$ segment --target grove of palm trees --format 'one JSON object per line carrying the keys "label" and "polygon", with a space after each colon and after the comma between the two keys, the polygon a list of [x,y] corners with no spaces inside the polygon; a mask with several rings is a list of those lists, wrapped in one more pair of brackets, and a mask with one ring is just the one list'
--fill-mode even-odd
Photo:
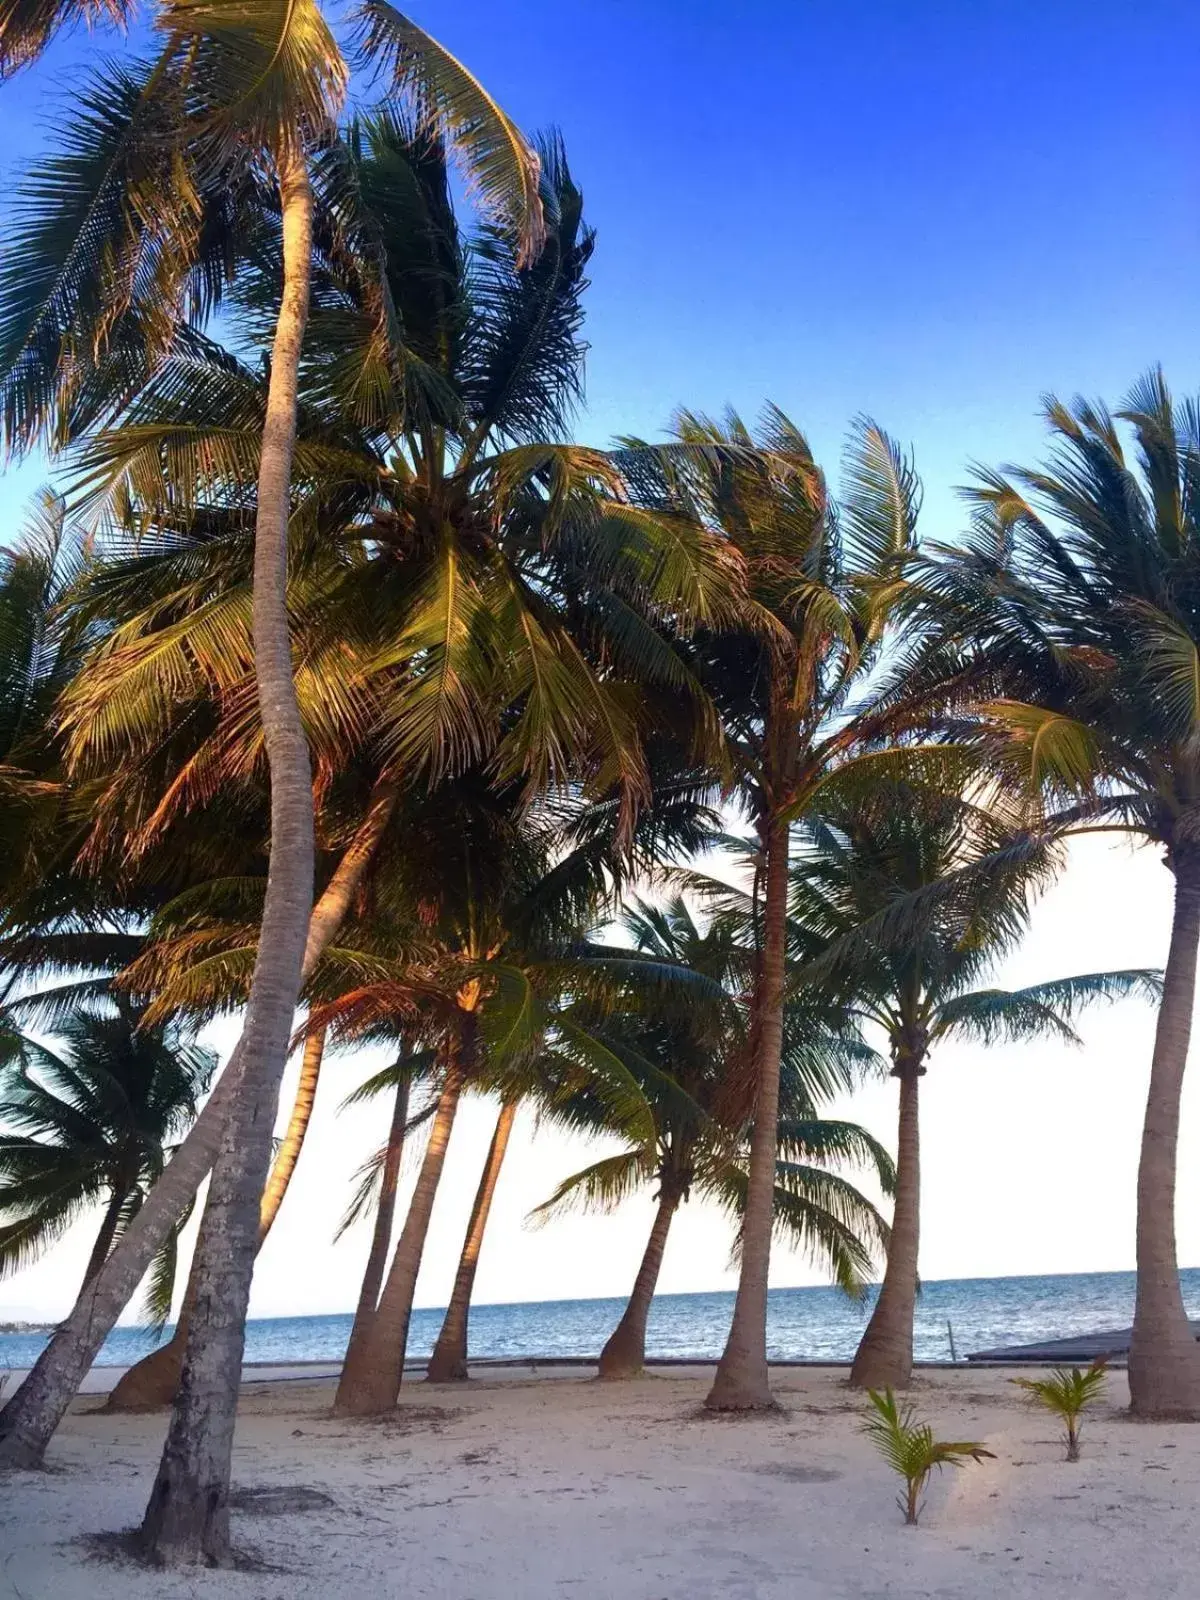
{"label": "grove of palm trees", "polygon": [[[921,1287],[923,1093],[964,1043],[1017,1052],[1039,1039],[1076,1048],[1095,1010],[1151,1008],[1156,1018],[1136,1168],[1136,1293],[1128,1352],[1128,1410],[1183,1461],[1199,1458],[1200,1349],[1188,1319],[1175,1234],[1178,1149],[1200,938],[1200,402],[1175,396],[1157,364],[1111,400],[1045,400],[1040,454],[1022,466],[964,465],[955,525],[930,519],[904,419],[851,416],[832,460],[770,399],[753,418],[680,403],[655,436],[582,444],[589,279],[605,256],[566,135],[522,129],[464,61],[385,0],[147,0],[0,0],[0,108],[74,28],[90,28],[89,64],[4,215],[0,295],[0,433],[12,467],[43,460],[47,487],[0,542],[0,1275],[15,1275],[85,1228],[91,1245],[72,1308],[0,1396],[0,1466],[14,1485],[67,1458],[99,1479],[135,1463],[138,1522],[82,1530],[120,1538],[88,1577],[44,1577],[38,1594],[141,1593],[142,1571],[244,1565],[245,1430],[277,1425],[241,1381],[255,1263],[289,1194],[318,1192],[329,1238],[356,1229],[368,1254],[346,1349],[318,1405],[282,1385],[279,1436],[254,1433],[256,1466],[335,1438],[333,1453],[421,1451],[422,1499],[386,1560],[346,1548],[344,1593],[563,1594],[537,1568],[408,1581],[403,1544],[424,1539],[421,1507],[469,1494],[500,1543],[510,1488],[489,1473],[524,1426],[551,1463],[574,1427],[584,1462],[546,1492],[603,1498],[622,1452],[667,1427],[771,1494],[817,1497],[788,1516],[820,1525],[825,1479],[822,1427],[862,1418],[867,1391],[955,1396],[913,1367]],[[521,1384],[478,1367],[471,1312],[482,1255],[503,1251],[494,1209],[526,1127],[534,1142],[587,1141],[588,1160],[548,1189],[528,1220],[547,1231],[572,1209],[608,1213],[640,1193],[653,1212],[622,1310],[581,1373]],[[1083,969],[1069,947],[1029,983],[1004,980],[1048,893],[1077,870],[1074,840],[1101,832],[1157,851],[1174,885],[1166,964]],[[652,1365],[654,1296],[681,1220],[715,1207],[738,1276],[719,1361],[684,1382]],[[838,1291],[859,1321],[854,1362],[831,1378],[780,1367],[767,1285],[784,1249]],[[470,1208],[448,1306],[419,1390],[410,1335],[436,1207],[457,1184]],[[366,1049],[383,1061],[349,1096],[374,1131],[352,1194],[323,1175],[313,1105],[345,1096],[345,1062]],[[77,1399],[119,1318],[172,1334],[105,1387],[103,1414]],[[461,1171],[451,1144],[462,1105],[484,1100],[495,1124],[483,1169]],[[654,1492],[705,1495],[706,1518],[754,1519],[753,1490],[676,1484],[662,1454]],[[784,1594],[745,1586],[718,1553],[672,1594]],[[856,1095],[892,1087],[895,1132],[855,1117]],[[615,1594],[629,1550],[573,1593]],[[370,1453],[343,1501],[370,1508]],[[233,1019],[237,1043],[218,1061],[212,1029]],[[568,1395],[561,1424],[536,1421],[555,1390]],[[1079,1185],[1108,1183],[1073,1149]],[[961,1193],[963,1216],[1004,1196]],[[286,1467],[316,1491],[325,1466]]]}

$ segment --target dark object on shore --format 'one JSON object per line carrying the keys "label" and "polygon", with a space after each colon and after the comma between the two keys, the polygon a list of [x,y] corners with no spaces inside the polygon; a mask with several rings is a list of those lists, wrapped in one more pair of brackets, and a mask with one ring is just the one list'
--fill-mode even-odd
{"label": "dark object on shore", "polygon": [[[1083,1334],[1070,1338],[1010,1347],[998,1347],[967,1354],[967,1361],[1010,1362],[1025,1362],[1042,1365],[1059,1365],[1127,1357],[1133,1329],[1127,1328]],[[1200,1341],[1200,1320],[1190,1322],[1193,1336]]]}

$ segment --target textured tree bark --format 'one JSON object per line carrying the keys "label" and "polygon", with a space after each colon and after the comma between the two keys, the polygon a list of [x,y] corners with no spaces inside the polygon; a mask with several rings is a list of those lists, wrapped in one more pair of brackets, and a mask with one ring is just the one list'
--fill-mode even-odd
{"label": "textured tree bark", "polygon": [[[124,1373],[110,1393],[104,1409],[110,1412],[142,1412],[170,1405],[176,1394],[181,1375],[191,1313],[195,1298],[197,1276],[194,1262],[175,1331],[168,1343],[138,1361]],[[325,1029],[319,1029],[306,1036],[300,1076],[288,1126],[274,1161],[260,1207],[259,1248],[265,1240],[275,1220],[299,1158],[311,1116],[324,1051]]]}
{"label": "textured tree bark", "polygon": [[180,1383],[158,1472],[139,1535],[144,1552],[162,1566],[227,1565],[231,1560],[228,1501],[232,1447],[250,1286],[257,1249],[260,1205],[271,1157],[272,1137],[313,906],[314,830],[309,752],[296,698],[286,604],[288,527],[300,357],[308,309],[312,237],[312,193],[303,152],[293,147],[279,157],[284,286],[273,346],[258,482],[253,593],[253,627],[258,698],[270,773],[271,813],[270,861],[260,936],[244,1026],[241,1078],[218,1147],[196,1249],[197,1286]]}
{"label": "textured tree bark", "polygon": [[471,1299],[478,1261],[496,1188],[517,1111],[516,1101],[504,1103],[500,1111],[471,1212],[460,1260],[446,1314],[427,1369],[427,1381],[441,1383],[468,1380],[468,1330]]}
{"label": "textured tree bark", "polygon": [[392,1119],[381,1175],[380,1192],[370,1248],[343,1365],[361,1361],[361,1351],[375,1313],[390,1249],[397,1187],[403,1154],[410,1097],[410,1080],[404,1077],[397,1087]]}
{"label": "textured tree bark", "polygon": [[1154,1044],[1138,1174],[1136,1243],[1137,1286],[1128,1371],[1132,1411],[1139,1416],[1200,1421],[1200,1346],[1191,1333],[1179,1282],[1175,1224],[1177,1150],[1181,1099],[1193,1014],[1200,922],[1200,848],[1181,849],[1175,861],[1175,897],[1172,932]]}
{"label": "textured tree bark", "polygon": [[913,1329],[918,1271],[920,1208],[919,1084],[923,1069],[913,1057],[901,1057],[894,1070],[899,1082],[898,1150],[893,1222],[886,1264],[881,1290],[852,1364],[850,1382],[853,1386],[878,1390],[907,1387],[911,1383],[913,1358]]}
{"label": "textured tree bark", "polygon": [[680,1197],[674,1189],[664,1186],[660,1196],[657,1211],[630,1298],[619,1322],[603,1348],[599,1360],[598,1375],[604,1379],[624,1379],[640,1376],[644,1369],[646,1332],[649,1314],[670,1228]]}
{"label": "textured tree bark", "polygon": [[414,1294],[427,1232],[463,1082],[461,1062],[457,1058],[449,1064],[415,1189],[379,1303],[352,1364],[348,1350],[335,1398],[335,1411],[344,1415],[380,1415],[394,1408],[401,1382]]}
{"label": "textured tree bark", "polygon": [[787,941],[789,830],[785,819],[772,815],[764,827],[765,880],[761,977],[756,1073],[757,1082],[744,1222],[741,1267],[731,1329],[705,1406],[718,1410],[770,1409],[775,1403],[770,1392],[766,1350],[767,1289],[774,1215],[779,1089]]}
{"label": "textured tree bark", "polygon": [[[200,1115],[100,1271],[88,1285],[23,1382],[0,1413],[0,1466],[35,1467],[40,1465],[49,1442],[104,1341],[155,1256],[211,1169],[226,1114],[240,1079],[243,1044],[239,1041]],[[311,916],[303,966],[303,978],[310,977],[342,923],[394,812],[398,792],[392,781],[380,782],[374,791],[366,818],[346,851]]]}

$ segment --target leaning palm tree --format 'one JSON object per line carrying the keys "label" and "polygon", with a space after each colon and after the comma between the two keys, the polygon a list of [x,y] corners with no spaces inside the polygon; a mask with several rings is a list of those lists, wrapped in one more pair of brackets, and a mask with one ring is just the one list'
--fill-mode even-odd
{"label": "leaning palm tree", "polygon": [[[198,266],[215,233],[182,204],[198,193],[236,194],[267,168],[279,207],[283,268],[255,499],[254,664],[272,787],[273,858],[246,1027],[226,1094],[167,1181],[94,1285],[95,1303],[77,1327],[67,1326],[0,1420],[6,1457],[37,1460],[100,1336],[115,1317],[158,1232],[168,1233],[221,1139],[198,1250],[213,1278],[227,1275],[228,1294],[205,1299],[209,1314],[193,1322],[189,1357],[197,1379],[177,1409],[144,1530],[145,1544],[163,1559],[181,1562],[228,1559],[227,1485],[236,1387],[261,1188],[269,1158],[272,1115],[303,967],[312,895],[312,817],[308,754],[293,685],[285,600],[287,537],[301,347],[308,310],[312,247],[311,152],[327,139],[346,77],[344,63],[315,2],[257,15],[232,5],[189,6],[181,1],[158,12],[166,43],[158,65],[108,98],[126,108],[119,161],[92,163],[74,189],[68,222],[54,213],[59,191],[51,188],[49,228],[29,230],[51,259],[28,283],[50,285],[41,303],[10,276],[0,310],[9,439],[62,429],[91,375],[63,371],[63,351],[89,349],[100,377],[146,369],[151,330],[192,294],[211,306],[221,274]],[[455,140],[487,201],[522,233],[532,253],[540,232],[535,161],[519,134],[458,63],[386,4],[365,6],[365,49],[386,67],[398,89],[417,81],[428,112]],[[89,131],[112,144],[110,124]],[[207,182],[191,181],[188,157]],[[154,187],[165,171],[174,189]],[[83,167],[76,149],[63,160]]]}
{"label": "leaning palm tree", "polygon": [[[682,1203],[695,1193],[724,1207],[741,1230],[745,1211],[750,1130],[729,1116],[744,1098],[729,1091],[747,1049],[750,1008],[746,1002],[754,954],[734,920],[715,918],[704,932],[681,895],[658,907],[635,901],[622,918],[632,949],[593,947],[586,967],[602,985],[589,999],[576,999],[551,1031],[553,1054],[571,1059],[579,1040],[603,1046],[624,1061],[645,1095],[652,1116],[643,1138],[567,1178],[535,1215],[543,1219],[574,1203],[608,1210],[645,1185],[655,1188],[656,1214],[627,1307],[599,1356],[601,1378],[635,1377],[643,1368],[649,1310],[673,1219]],[[819,1262],[850,1295],[860,1294],[888,1232],[874,1206],[834,1169],[847,1163],[866,1165],[890,1194],[894,1169],[885,1151],[859,1126],[822,1117],[819,1103],[839,1090],[847,1091],[877,1062],[844,1014],[820,1003],[792,1003],[785,1009],[774,1191],[775,1233]],[[547,1106],[550,1116],[588,1133],[616,1131],[593,1095],[585,1089]]]}
{"label": "leaning palm tree", "polygon": [[747,1080],[753,1133],[738,1290],[730,1333],[707,1404],[716,1409],[752,1409],[772,1406],[766,1356],[767,1281],[774,1212],[775,1139],[787,961],[787,891],[791,824],[833,774],[906,721],[894,698],[872,704],[869,687],[903,560],[913,548],[920,490],[911,464],[887,436],[865,419],[857,426],[846,455],[844,492],[836,509],[808,443],[787,417],[771,409],[755,436],[734,416],[723,426],[685,415],[678,424],[678,453],[640,482],[645,503],[673,505],[721,534],[745,565],[747,591],[737,626],[697,638],[692,656],[697,675],[717,706],[728,743],[727,779],[755,828],[758,851],[755,873],[761,952],[755,978],[753,1056]]}
{"label": "leaning palm tree", "polygon": [[1046,1036],[1077,1045],[1074,1018],[1087,1005],[1137,994],[1152,998],[1160,992],[1159,973],[1141,970],[1103,972],[1056,979],[1012,990],[985,985],[989,974],[1026,932],[1036,891],[1053,877],[1053,853],[1012,837],[1007,819],[947,792],[885,781],[872,794],[825,807],[811,822],[808,840],[793,869],[791,912],[798,935],[825,947],[819,962],[821,983],[843,993],[848,1012],[884,1034],[899,1087],[898,1153],[894,1216],[881,1290],[851,1368],[851,1383],[872,1390],[906,1387],[911,1382],[920,1218],[919,1086],[934,1048],[950,1041],[1021,1042]]}
{"label": "leaning palm tree", "polygon": [[1137,1189],[1137,1290],[1129,1366],[1132,1407],[1138,1414],[1200,1418],[1200,1350],[1191,1333],[1180,1290],[1175,1235],[1175,1183],[1180,1104],[1192,1017],[1200,917],[1200,853],[1194,845],[1200,809],[1200,694],[1196,666],[1200,632],[1200,408],[1194,400],[1175,405],[1159,370],[1140,381],[1115,417],[1100,404],[1046,402],[1054,448],[1044,468],[983,473],[970,495],[977,523],[965,547],[948,553],[928,577],[954,631],[977,641],[967,656],[997,762],[1042,797],[1045,810],[1058,825],[1129,833],[1161,848],[1175,884],[1175,910],[1151,1066]]}
{"label": "leaning palm tree", "polygon": [[[189,1126],[216,1067],[214,1054],[188,1040],[177,1026],[147,1027],[139,1010],[122,999],[107,1004],[94,998],[59,1013],[52,1044],[11,1025],[0,1025],[0,1205],[7,1219],[0,1228],[0,1276],[26,1267],[98,1204],[104,1210],[82,1281],[90,1283],[160,1175],[174,1143]],[[154,1321],[165,1319],[175,1275],[175,1239],[173,1235],[155,1262],[150,1281],[149,1307]]]}

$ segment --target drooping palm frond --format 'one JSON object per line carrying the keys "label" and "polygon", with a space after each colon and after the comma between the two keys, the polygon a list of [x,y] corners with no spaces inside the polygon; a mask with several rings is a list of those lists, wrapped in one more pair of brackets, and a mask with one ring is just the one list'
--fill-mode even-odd
{"label": "drooping palm frond", "polygon": [[365,0],[359,11],[359,48],[367,66],[375,66],[386,78],[393,93],[411,95],[459,160],[465,178],[483,211],[511,230],[518,243],[517,266],[526,266],[535,259],[545,238],[545,223],[539,190],[540,166],[537,155],[514,124],[481,85],[449,51],[384,0]]}

